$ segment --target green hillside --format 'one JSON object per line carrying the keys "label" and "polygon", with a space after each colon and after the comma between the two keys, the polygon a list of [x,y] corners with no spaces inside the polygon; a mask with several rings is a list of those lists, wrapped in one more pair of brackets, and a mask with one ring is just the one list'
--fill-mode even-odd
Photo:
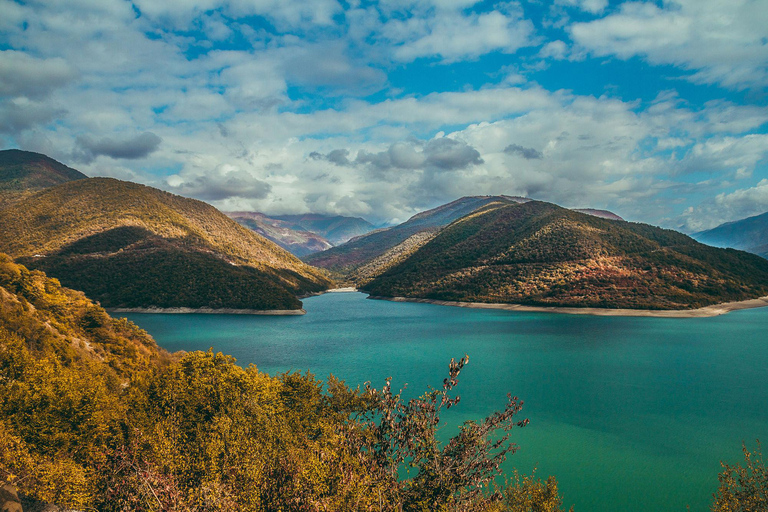
{"label": "green hillside", "polygon": [[300,303],[295,296],[324,290],[332,285],[322,274],[271,242],[238,224],[208,204],[141,185],[108,178],[93,178],[66,183],[43,190],[0,212],[0,249],[34,268],[44,269],[67,286],[85,291],[88,296],[108,307],[175,307],[179,306],[248,309],[299,309]]}
{"label": "green hillside", "polygon": [[14,203],[36,191],[70,181],[84,179],[88,177],[77,170],[68,167],[42,154],[12,149],[0,151],[0,208]]}
{"label": "green hillside", "polygon": [[686,309],[768,295],[768,262],[751,254],[705,246],[680,233],[647,225],[604,219],[572,211],[547,203],[534,201],[522,204],[492,204],[454,222],[405,260],[364,286],[364,291],[377,296],[397,296],[468,302],[515,303],[532,305],[648,309]]}

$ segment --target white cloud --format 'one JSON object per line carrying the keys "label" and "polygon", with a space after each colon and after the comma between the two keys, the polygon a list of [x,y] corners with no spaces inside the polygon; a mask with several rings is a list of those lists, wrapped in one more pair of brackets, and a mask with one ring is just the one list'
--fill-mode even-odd
{"label": "white cloud", "polygon": [[595,21],[572,24],[569,29],[573,40],[597,56],[615,56],[624,60],[639,55],[654,64],[675,64],[694,73],[687,78],[695,82],[719,84],[736,89],[759,88],[768,85],[768,46],[765,42],[768,11],[761,2],[752,0],[734,0],[727,2],[716,0],[666,0],[662,9],[652,3],[628,2],[621,4],[619,10]]}
{"label": "white cloud", "polygon": [[465,58],[474,58],[493,51],[512,53],[523,47],[531,45],[534,32],[533,24],[529,20],[523,19],[521,12],[514,10],[510,12],[492,11],[487,13],[466,15],[456,11],[438,11],[431,17],[412,17],[404,21],[393,19],[387,22],[382,29],[383,38],[396,45],[393,55],[396,60],[407,62],[423,57],[439,57],[446,63]]}
{"label": "white cloud", "polygon": [[575,7],[593,14],[602,13],[608,5],[608,0],[556,0],[555,4],[570,7]]}
{"label": "white cloud", "polygon": [[544,45],[540,51],[538,55],[542,58],[551,58],[557,60],[562,60],[568,57],[568,46],[565,42],[558,40],[554,40],[556,41],[551,41]]}
{"label": "white cloud", "polygon": [[0,96],[24,96],[30,98],[38,98],[46,96],[52,91],[70,82],[77,76],[77,72],[64,60],[60,58],[43,59],[35,58],[23,52],[11,50],[0,51]]}
{"label": "white cloud", "polygon": [[681,217],[681,228],[689,232],[696,232],[714,228],[723,223],[741,219],[765,213],[768,209],[768,179],[762,179],[754,187],[739,189],[729,193],[720,193],[712,200],[707,201],[695,207],[688,208]]}
{"label": "white cloud", "polygon": [[[273,213],[318,212],[365,216],[376,222],[404,220],[415,212],[469,194],[524,194],[570,206],[609,208],[632,220],[676,223],[683,208],[667,198],[693,205],[706,193],[734,206],[741,200],[759,204],[748,187],[765,177],[765,136],[758,133],[768,120],[768,108],[759,104],[741,105],[718,99],[693,107],[673,91],[664,91],[650,104],[545,89],[513,71],[526,68],[507,55],[504,68],[483,75],[487,85],[463,91],[449,86],[431,94],[393,89],[386,73],[407,70],[412,60],[427,56],[443,65],[493,52],[511,53],[524,46],[541,47],[540,57],[573,60],[585,55],[643,56],[655,63],[677,63],[693,73],[715,72],[717,62],[729,63],[739,84],[759,84],[759,68],[750,44],[757,30],[741,14],[747,4],[737,2],[730,27],[706,16],[720,13],[713,2],[681,3],[679,8],[632,4],[620,6],[592,24],[574,25],[573,41],[541,41],[516,3],[486,12],[472,0],[419,1],[395,0],[342,12],[335,1],[306,2],[189,0],[138,1],[141,17],[123,0],[44,2],[9,5],[0,41],[17,50],[0,51],[0,65],[16,71],[0,74],[0,90],[9,97],[0,104],[0,130],[5,144],[43,151],[72,165],[73,155],[88,153],[79,166],[88,175],[115,175],[202,198],[223,209],[255,209]],[[247,40],[252,46],[221,51],[220,38]],[[566,1],[568,5],[597,14],[605,3]],[[240,15],[264,16],[271,27],[248,26]],[[699,223],[720,210],[702,208],[695,213]],[[186,30],[203,30],[208,39],[195,40]],[[708,173],[699,184],[688,184],[698,173]],[[326,25],[336,15],[347,24]],[[143,133],[153,133],[158,139],[136,139]],[[123,155],[138,155],[139,160],[127,163]],[[676,35],[665,33],[676,26],[683,29]],[[738,66],[752,71],[739,76]]]}

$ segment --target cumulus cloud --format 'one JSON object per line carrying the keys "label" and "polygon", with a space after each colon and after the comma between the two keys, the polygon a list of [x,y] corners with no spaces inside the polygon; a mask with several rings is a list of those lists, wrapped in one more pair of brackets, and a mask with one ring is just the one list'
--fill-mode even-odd
{"label": "cumulus cloud", "polygon": [[[379,2],[244,0],[135,0],[73,0],[66,2],[5,2],[0,24],[0,76],[0,143],[5,147],[38,148],[65,160],[75,155],[88,175],[120,175],[207,200],[221,208],[287,213],[312,211],[364,216],[376,222],[402,221],[418,211],[469,194],[527,195],[568,205],[613,209],[630,219],[675,225],[684,208],[720,194],[722,204],[759,203],[760,183],[766,176],[765,129],[768,111],[758,89],[765,84],[765,10],[741,0],[723,6],[711,0],[620,4],[608,7],[605,0],[559,0],[553,12],[539,2],[482,4],[471,0],[390,0]],[[552,75],[536,84],[538,68],[524,66],[537,53],[540,58],[569,60],[574,72],[582,72],[580,59],[611,56],[673,66],[692,80],[754,90],[755,94],[730,94],[732,103],[721,99],[717,88],[680,88],[685,98],[674,92],[675,81],[653,101],[634,100],[632,87],[604,96],[601,88],[573,93],[567,81],[553,86]],[[539,32],[525,15],[538,10],[542,16],[555,12],[565,25],[548,25]],[[720,210],[694,207],[696,219],[722,215]],[[514,65],[504,55],[528,48]],[[570,16],[589,21],[570,25]],[[542,36],[554,34],[562,40],[545,40]],[[178,173],[165,182],[169,168]],[[424,80],[404,80],[416,73]]]}
{"label": "cumulus cloud", "polygon": [[4,96],[13,97],[21,96],[34,99],[42,98],[48,95],[54,90],[65,85],[73,80],[77,75],[76,71],[62,58],[39,59],[31,56],[23,52],[11,50],[0,51],[0,97]]}
{"label": "cumulus cloud", "polygon": [[123,139],[116,139],[108,138],[96,139],[86,136],[81,136],[76,139],[76,146],[75,155],[78,160],[87,163],[92,162],[97,156],[106,156],[115,159],[126,159],[131,160],[145,158],[158,149],[162,140],[159,136],[151,132],[145,132],[134,137]]}
{"label": "cumulus cloud", "polygon": [[562,60],[567,58],[568,54],[568,47],[566,43],[560,40],[557,40],[546,43],[539,52],[539,56],[543,58],[550,58],[556,60]]}
{"label": "cumulus cloud", "polygon": [[248,172],[236,166],[228,165],[220,165],[204,174],[198,175],[176,175],[169,177],[166,181],[166,188],[175,193],[208,201],[221,201],[234,198],[261,199],[266,198],[271,189],[269,184],[256,178]]}
{"label": "cumulus cloud", "polygon": [[48,103],[31,100],[24,97],[19,97],[0,102],[0,133],[7,133],[16,136],[25,131],[40,125],[44,125],[55,119],[64,117],[66,114],[66,110]]}
{"label": "cumulus cloud", "polygon": [[518,155],[527,160],[536,159],[543,159],[543,153],[533,148],[526,147],[516,144],[509,144],[503,151],[507,154],[514,155]]}
{"label": "cumulus cloud", "polygon": [[575,7],[590,13],[595,14],[600,13],[605,10],[608,4],[608,0],[556,0],[555,4],[570,7]]}
{"label": "cumulus cloud", "polygon": [[759,88],[768,86],[768,46],[765,42],[765,28],[768,24],[768,9],[758,8],[755,2],[748,0],[734,0],[726,3],[716,0],[680,0],[665,3],[663,8],[653,3],[625,2],[617,11],[597,20],[571,25],[569,30],[574,41],[597,56],[612,55],[622,59],[640,56],[655,64],[667,64],[678,65],[692,72],[687,78],[695,82],[719,84],[736,89]]}
{"label": "cumulus cloud", "polygon": [[486,13],[465,15],[459,11],[438,10],[430,17],[415,16],[405,20],[391,19],[382,29],[383,38],[397,44],[394,55],[397,60],[408,62],[421,57],[439,57],[445,62],[452,62],[462,58],[472,58],[494,51],[513,53],[523,47],[531,45],[534,32],[533,24],[522,17],[522,13],[518,11],[509,12],[493,11]]}
{"label": "cumulus cloud", "polygon": [[390,169],[400,169],[411,170],[432,168],[447,171],[453,171],[484,163],[480,153],[474,148],[462,141],[441,137],[424,142],[415,140],[393,143],[387,150],[373,154],[362,149],[358,154],[355,163],[369,164],[381,170]]}
{"label": "cumulus cloud", "polygon": [[339,166],[347,166],[351,164],[350,160],[348,158],[349,154],[349,150],[345,149],[335,149],[326,154],[323,154],[315,151],[309,154],[309,158],[316,160],[326,160]]}
{"label": "cumulus cloud", "polygon": [[697,232],[713,228],[723,223],[761,214],[768,212],[768,179],[762,179],[755,186],[736,190],[729,193],[720,193],[712,200],[705,201],[699,205],[687,208],[681,216],[680,228],[688,232]]}

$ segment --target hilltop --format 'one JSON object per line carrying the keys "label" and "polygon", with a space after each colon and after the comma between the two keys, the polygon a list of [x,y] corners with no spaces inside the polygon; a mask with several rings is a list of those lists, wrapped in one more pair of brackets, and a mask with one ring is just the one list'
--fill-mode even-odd
{"label": "hilltop", "polygon": [[41,269],[58,278],[67,286],[81,290],[107,307],[201,307],[268,310],[298,309],[302,306],[296,296],[324,290],[332,285],[322,274],[271,242],[238,224],[208,204],[141,185],[109,178],[90,178],[65,183],[37,192],[0,212],[0,250],[32,267]]}
{"label": "hilltop", "polygon": [[647,225],[605,219],[565,209],[550,203],[531,201],[522,204],[492,203],[452,223],[407,258],[363,286],[363,290],[375,296],[420,298],[463,302],[516,303],[529,305],[648,309],[686,309],[768,295],[768,262],[753,255],[738,251],[708,247],[680,233]]}
{"label": "hilltop", "polygon": [[768,212],[763,214],[723,224],[712,229],[692,234],[693,238],[701,242],[718,247],[729,247],[742,250],[756,254],[768,259]]}
{"label": "hilltop", "polygon": [[42,154],[12,149],[0,151],[0,208],[10,205],[29,195],[34,192],[53,186],[75,180],[87,179],[86,175]]}

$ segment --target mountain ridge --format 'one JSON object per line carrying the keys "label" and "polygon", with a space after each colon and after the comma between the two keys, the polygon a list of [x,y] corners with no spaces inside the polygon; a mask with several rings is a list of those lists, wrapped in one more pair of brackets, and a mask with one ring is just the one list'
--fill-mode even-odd
{"label": "mountain ridge", "polygon": [[704,243],[718,247],[729,247],[753,253],[768,259],[768,212],[761,214],[730,222],[724,223],[712,229],[691,234],[692,238]]}

